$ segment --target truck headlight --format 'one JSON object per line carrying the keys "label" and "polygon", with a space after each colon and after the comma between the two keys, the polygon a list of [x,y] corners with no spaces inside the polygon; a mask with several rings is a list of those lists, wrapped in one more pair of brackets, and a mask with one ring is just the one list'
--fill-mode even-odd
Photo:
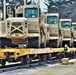
{"label": "truck headlight", "polygon": [[25,21],[25,26],[27,26],[27,21]]}
{"label": "truck headlight", "polygon": [[7,26],[11,25],[10,24],[9,20],[8,22],[7,20]]}

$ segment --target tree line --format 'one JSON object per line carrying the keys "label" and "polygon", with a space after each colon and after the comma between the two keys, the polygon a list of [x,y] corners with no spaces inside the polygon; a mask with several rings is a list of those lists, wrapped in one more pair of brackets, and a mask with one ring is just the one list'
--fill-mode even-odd
{"label": "tree line", "polygon": [[[75,13],[76,5],[76,0],[45,0],[44,4],[47,6],[47,10],[46,8],[48,14],[49,13],[59,13],[60,14],[60,18],[73,18],[71,19],[76,20],[75,15],[76,11]],[[12,5],[15,4],[15,5],[18,4],[23,5],[24,4],[24,0],[6,0],[6,2]],[[32,0],[26,0],[27,4],[30,4]],[[3,4],[3,0],[0,0],[0,4],[1,3],[0,5],[4,5]],[[0,9],[2,9],[2,6],[0,6]]]}

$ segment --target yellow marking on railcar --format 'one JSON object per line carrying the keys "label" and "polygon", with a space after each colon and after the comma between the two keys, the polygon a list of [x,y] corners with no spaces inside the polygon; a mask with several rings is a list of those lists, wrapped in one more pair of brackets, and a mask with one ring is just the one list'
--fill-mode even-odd
{"label": "yellow marking on railcar", "polygon": [[64,48],[52,48],[51,50],[50,48],[50,53],[59,52],[64,52]]}
{"label": "yellow marking on railcar", "polygon": [[70,50],[75,52],[76,50],[76,48],[70,48]]}
{"label": "yellow marking on railcar", "polygon": [[30,49],[30,54],[41,54],[44,53],[42,54],[46,53],[50,53],[50,48],[41,48],[39,49]]}
{"label": "yellow marking on railcar", "polygon": [[30,54],[30,49],[23,49],[11,48],[7,48],[5,49],[1,49],[0,52],[0,59],[6,58],[7,57],[3,54],[6,52],[14,53],[12,54],[14,55],[10,55],[10,58],[17,58],[21,56],[23,56],[29,54]]}

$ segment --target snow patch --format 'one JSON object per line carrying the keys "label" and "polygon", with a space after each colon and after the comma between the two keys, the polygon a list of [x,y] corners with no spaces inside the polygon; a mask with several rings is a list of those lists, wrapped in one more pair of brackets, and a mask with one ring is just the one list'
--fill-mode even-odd
{"label": "snow patch", "polygon": [[51,67],[59,65],[59,63],[55,63],[57,64],[47,64],[46,63],[47,67]]}
{"label": "snow patch", "polygon": [[76,60],[76,59],[73,59],[69,60],[69,62],[75,62]]}

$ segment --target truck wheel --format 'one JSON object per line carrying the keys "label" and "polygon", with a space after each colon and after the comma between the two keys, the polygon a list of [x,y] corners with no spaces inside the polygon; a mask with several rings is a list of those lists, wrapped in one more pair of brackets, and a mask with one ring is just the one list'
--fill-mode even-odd
{"label": "truck wheel", "polygon": [[55,40],[49,40],[49,47],[56,48],[59,46],[59,43],[57,39]]}
{"label": "truck wheel", "polygon": [[28,42],[27,47],[30,48],[39,48],[40,47],[39,44],[39,38],[37,37],[33,37],[35,38],[28,38]]}

